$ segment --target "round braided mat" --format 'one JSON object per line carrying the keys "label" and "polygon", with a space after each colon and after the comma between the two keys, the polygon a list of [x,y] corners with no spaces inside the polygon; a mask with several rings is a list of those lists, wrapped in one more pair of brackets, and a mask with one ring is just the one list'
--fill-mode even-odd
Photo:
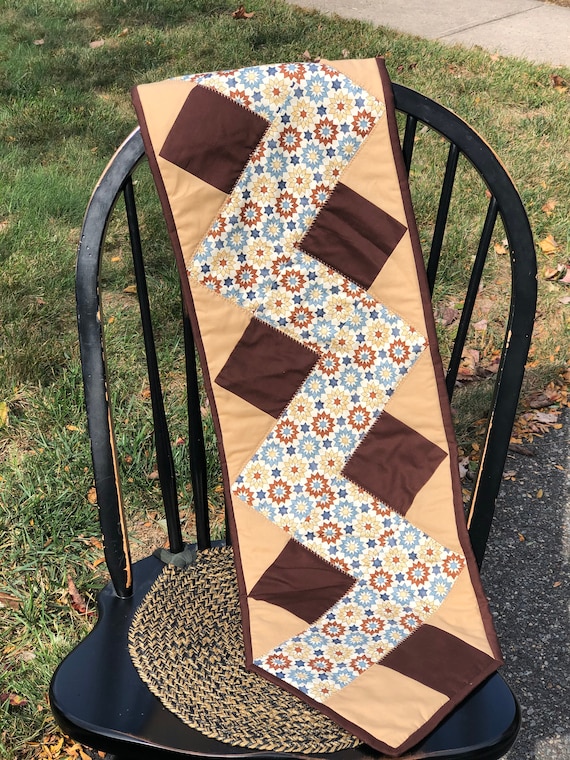
{"label": "round braided mat", "polygon": [[195,565],[182,569],[167,565],[135,613],[129,636],[129,652],[140,677],[167,708],[187,724],[205,735],[236,746],[271,751],[314,753],[331,752],[357,746],[359,741],[324,715],[284,690],[245,668],[238,591],[231,547],[200,552]]}

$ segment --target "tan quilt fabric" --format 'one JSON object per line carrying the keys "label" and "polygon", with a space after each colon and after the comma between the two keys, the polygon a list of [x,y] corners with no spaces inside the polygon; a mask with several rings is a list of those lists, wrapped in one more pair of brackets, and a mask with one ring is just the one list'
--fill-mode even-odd
{"label": "tan quilt fabric", "polygon": [[391,87],[382,61],[373,60],[271,65],[199,75],[136,88],[134,101],[190,305],[219,436],[240,589],[247,666],[313,704],[381,752],[398,755],[414,745],[468,693],[500,665],[500,654],[465,531],[452,430],[421,255],[397,138]]}

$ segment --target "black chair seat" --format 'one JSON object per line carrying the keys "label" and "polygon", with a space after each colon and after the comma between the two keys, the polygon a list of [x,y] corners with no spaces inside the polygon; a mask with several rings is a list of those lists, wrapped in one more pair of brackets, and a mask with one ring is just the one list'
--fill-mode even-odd
{"label": "black chair seat", "polygon": [[[169,757],[205,757],[212,758],[245,757],[306,758],[306,755],[252,751],[228,745],[207,737],[186,725],[162,705],[141,680],[131,661],[127,643],[128,631],[135,611],[164,566],[159,559],[149,557],[133,565],[135,594],[127,600],[117,597],[111,583],[103,589],[98,598],[99,620],[93,631],[60,665],[54,677],[50,694],[51,707],[62,729],[87,746],[96,746],[121,758],[156,758],[166,751]],[[520,723],[519,707],[513,694],[499,674],[494,674],[479,687],[406,758],[455,758],[463,760],[490,760],[501,757],[514,742]],[[382,756],[362,744],[359,748],[318,756],[337,760],[355,760]]]}

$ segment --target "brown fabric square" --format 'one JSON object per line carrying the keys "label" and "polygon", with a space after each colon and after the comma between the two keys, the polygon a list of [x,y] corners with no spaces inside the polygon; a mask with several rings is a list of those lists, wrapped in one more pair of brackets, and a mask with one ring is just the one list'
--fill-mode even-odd
{"label": "brown fabric square", "polygon": [[215,382],[260,409],[276,418],[280,416],[319,358],[317,353],[272,327],[255,318],[251,321],[220,372],[216,378]]}
{"label": "brown fabric square", "polygon": [[252,598],[265,601],[285,609],[310,624],[314,622],[348,592],[355,582],[354,578],[336,568],[313,552],[305,548],[295,540],[290,540],[281,553],[255,585],[249,594]]}
{"label": "brown fabric square", "polygon": [[302,249],[368,289],[405,232],[407,228],[391,216],[343,184],[338,183],[328,200],[317,216],[314,223],[300,243]]}
{"label": "brown fabric square", "polygon": [[364,488],[389,506],[403,515],[408,511],[418,491],[423,487],[446,456],[446,452],[419,433],[384,411],[374,424],[343,469],[343,474],[348,478]]}
{"label": "brown fabric square", "polygon": [[199,85],[192,90],[174,123],[160,152],[160,156],[226,193],[230,193],[245,166],[268,126],[268,122],[260,116],[219,93]]}
{"label": "brown fabric square", "polygon": [[423,625],[414,632],[381,660],[381,665],[392,669],[450,697],[463,691],[471,684],[480,682],[482,673],[491,673],[496,664],[492,657],[445,631],[429,625]]}

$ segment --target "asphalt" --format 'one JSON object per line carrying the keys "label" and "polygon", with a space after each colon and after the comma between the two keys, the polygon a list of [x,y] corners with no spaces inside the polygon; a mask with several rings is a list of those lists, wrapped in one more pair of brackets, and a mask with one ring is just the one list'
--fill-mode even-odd
{"label": "asphalt", "polygon": [[[562,427],[535,441],[530,448],[533,455],[509,454],[505,469],[508,476],[503,482],[481,577],[489,598],[506,663],[502,672],[521,703],[523,723],[518,739],[506,757],[510,760],[570,760],[570,410],[566,410]],[[295,5],[358,19],[449,44],[476,45],[492,52],[558,67],[570,67],[570,8],[531,0],[363,0],[293,0]]]}

